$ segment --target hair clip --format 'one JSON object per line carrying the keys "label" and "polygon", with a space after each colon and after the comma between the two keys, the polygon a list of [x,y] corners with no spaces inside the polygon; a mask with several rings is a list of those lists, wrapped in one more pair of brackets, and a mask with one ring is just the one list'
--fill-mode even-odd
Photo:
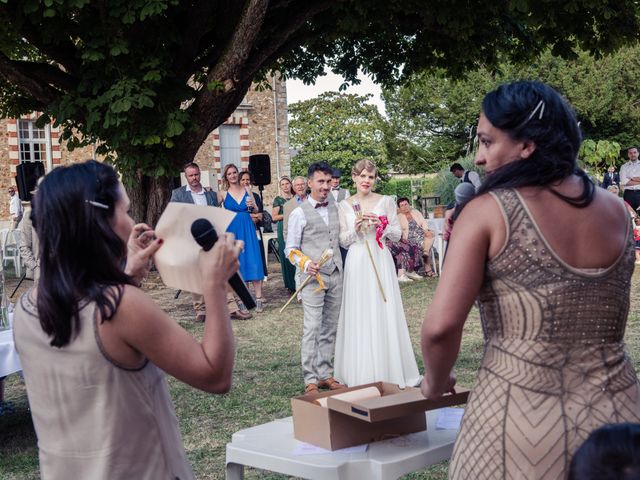
{"label": "hair clip", "polygon": [[545,103],[544,100],[540,100],[536,106],[528,117],[526,121],[524,122],[525,124],[531,120],[538,110],[541,110],[539,111],[538,120],[542,120],[544,112],[545,107]]}
{"label": "hair clip", "polygon": [[105,204],[96,201],[90,200],[85,200],[85,203],[87,203],[93,206],[107,210],[109,209],[109,206]]}

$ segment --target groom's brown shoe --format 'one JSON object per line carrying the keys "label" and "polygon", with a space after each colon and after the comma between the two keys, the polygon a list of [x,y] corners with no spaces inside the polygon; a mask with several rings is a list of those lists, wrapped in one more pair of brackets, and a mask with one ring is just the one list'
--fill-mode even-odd
{"label": "groom's brown shoe", "polygon": [[339,382],[333,377],[329,377],[329,378],[322,380],[318,383],[318,387],[321,388],[327,388],[330,390],[337,390],[347,388],[347,386]]}
{"label": "groom's brown shoe", "polygon": [[312,393],[317,393],[318,391],[318,385],[315,383],[312,383],[305,385],[305,394]]}

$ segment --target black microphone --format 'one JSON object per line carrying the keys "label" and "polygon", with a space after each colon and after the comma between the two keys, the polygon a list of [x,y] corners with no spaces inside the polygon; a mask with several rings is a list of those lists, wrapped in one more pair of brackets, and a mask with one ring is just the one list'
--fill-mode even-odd
{"label": "black microphone", "polygon": [[[191,232],[196,242],[202,247],[204,251],[209,251],[218,240],[218,236],[213,225],[207,219],[201,218],[193,221],[191,228]],[[229,284],[245,305],[247,309],[252,309],[257,306],[246,285],[237,272],[229,279]]]}

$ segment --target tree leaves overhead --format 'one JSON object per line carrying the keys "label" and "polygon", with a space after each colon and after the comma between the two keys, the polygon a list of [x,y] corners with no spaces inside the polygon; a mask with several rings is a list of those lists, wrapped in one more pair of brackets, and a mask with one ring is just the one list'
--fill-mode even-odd
{"label": "tree leaves overhead", "polygon": [[635,77],[640,65],[640,46],[631,46],[599,58],[578,50],[571,59],[560,58],[547,51],[527,65],[503,61],[495,69],[481,68],[456,79],[443,70],[427,71],[414,75],[401,87],[386,89],[383,93],[391,134],[386,137],[388,156],[395,168],[408,173],[434,171],[471,151],[482,100],[485,94],[502,83],[520,79],[541,80],[551,85],[563,94],[575,109],[585,138],[618,142],[624,149],[636,143],[640,137],[640,84]]}
{"label": "tree leaves overhead", "polygon": [[576,45],[587,51],[608,51],[637,38],[639,8],[634,0],[490,0],[310,0],[0,0],[0,115],[18,116],[36,108],[65,128],[66,139],[81,134],[71,145],[100,140],[99,153],[117,155],[116,162],[126,180],[137,174],[176,173],[179,166],[192,159],[209,133],[229,116],[244,97],[253,80],[266,81],[269,71],[277,70],[310,83],[324,71],[324,64],[354,83],[359,68],[387,86],[425,68],[442,68],[453,74],[483,66],[492,69],[503,55],[517,60],[528,59],[547,48],[569,56]]}

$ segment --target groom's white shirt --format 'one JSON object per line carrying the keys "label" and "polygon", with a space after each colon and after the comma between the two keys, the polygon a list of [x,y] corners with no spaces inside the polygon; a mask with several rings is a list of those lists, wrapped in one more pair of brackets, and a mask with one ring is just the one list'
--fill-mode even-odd
{"label": "groom's white shirt", "polygon": [[[288,228],[285,251],[286,258],[289,259],[290,252],[295,249],[299,250],[301,244],[303,231],[306,225],[306,218],[301,207],[296,207],[289,216],[288,224]],[[328,207],[324,206],[316,209],[326,225],[329,225],[329,214]],[[311,205],[315,208],[318,202],[309,195],[307,199]],[[297,255],[294,255],[294,265],[298,265],[299,259]],[[303,270],[306,274],[308,262],[306,262]]]}

